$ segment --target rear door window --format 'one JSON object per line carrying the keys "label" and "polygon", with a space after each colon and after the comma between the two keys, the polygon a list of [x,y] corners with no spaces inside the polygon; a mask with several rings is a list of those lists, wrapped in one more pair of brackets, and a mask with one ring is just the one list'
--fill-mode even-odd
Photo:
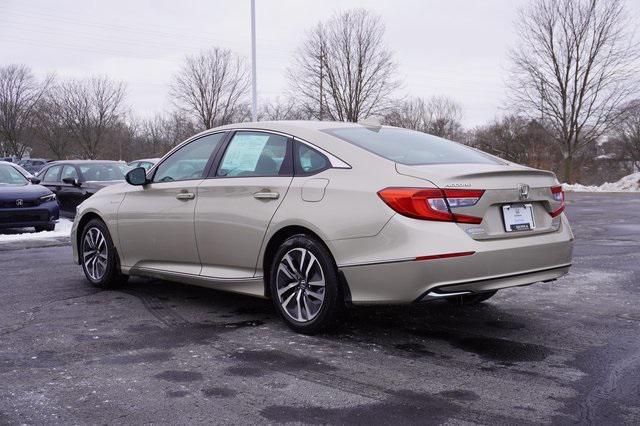
{"label": "rear door window", "polygon": [[240,131],[235,133],[225,152],[217,172],[217,176],[226,177],[286,176],[291,174],[291,164],[288,146],[288,137],[269,133]]}

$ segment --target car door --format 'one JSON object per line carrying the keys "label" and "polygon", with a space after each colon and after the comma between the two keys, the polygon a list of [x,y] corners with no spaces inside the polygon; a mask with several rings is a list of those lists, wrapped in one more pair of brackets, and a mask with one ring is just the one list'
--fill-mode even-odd
{"label": "car door", "polygon": [[199,275],[201,267],[195,240],[194,221],[194,214],[198,191],[198,185],[208,172],[215,153],[226,133],[214,133],[194,140],[176,150],[156,168],[149,184],[132,188],[126,193],[118,211],[118,231],[121,248],[121,262],[128,267],[136,267],[184,274]]}
{"label": "car door", "polygon": [[44,171],[41,175],[41,184],[49,189],[53,192],[58,196],[60,192],[61,188],[61,177],[60,177],[63,166],[62,164],[57,164],[51,166]]}
{"label": "car door", "polygon": [[86,191],[80,186],[64,182],[64,178],[70,178],[80,183],[80,176],[77,169],[74,165],[67,164],[63,166],[60,179],[60,189],[57,195],[61,209],[65,211],[75,213],[76,206],[80,204],[85,198]]}
{"label": "car door", "polygon": [[195,229],[203,276],[229,279],[234,278],[246,278],[255,276],[257,258],[267,228],[274,214],[284,198],[291,183],[293,171],[291,142],[287,136],[272,133],[253,131],[236,131],[226,145],[225,150],[218,155],[217,168],[198,186],[198,198],[195,215]]}

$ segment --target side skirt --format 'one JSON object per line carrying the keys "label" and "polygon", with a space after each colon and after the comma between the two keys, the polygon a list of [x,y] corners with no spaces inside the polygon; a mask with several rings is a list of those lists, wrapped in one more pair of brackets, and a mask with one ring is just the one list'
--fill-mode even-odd
{"label": "side skirt", "polygon": [[141,267],[132,267],[127,273],[134,276],[142,276],[177,282],[192,285],[247,295],[256,297],[265,298],[263,277],[255,277],[238,279],[232,278],[215,278],[189,274],[180,273]]}

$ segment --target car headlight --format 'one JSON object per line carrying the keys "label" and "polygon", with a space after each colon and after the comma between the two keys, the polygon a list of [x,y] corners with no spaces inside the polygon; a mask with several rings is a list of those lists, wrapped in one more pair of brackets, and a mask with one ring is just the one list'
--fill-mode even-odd
{"label": "car headlight", "polygon": [[56,200],[56,195],[52,193],[41,197],[39,199],[41,203],[46,202],[52,201]]}

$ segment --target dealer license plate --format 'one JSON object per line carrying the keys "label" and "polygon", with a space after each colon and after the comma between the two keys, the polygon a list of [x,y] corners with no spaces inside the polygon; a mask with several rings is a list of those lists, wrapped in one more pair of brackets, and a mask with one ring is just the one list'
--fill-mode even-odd
{"label": "dealer license plate", "polygon": [[526,231],[535,229],[535,224],[533,214],[533,208],[531,204],[515,204],[511,205],[506,205],[502,206],[503,212],[505,231],[509,232]]}

